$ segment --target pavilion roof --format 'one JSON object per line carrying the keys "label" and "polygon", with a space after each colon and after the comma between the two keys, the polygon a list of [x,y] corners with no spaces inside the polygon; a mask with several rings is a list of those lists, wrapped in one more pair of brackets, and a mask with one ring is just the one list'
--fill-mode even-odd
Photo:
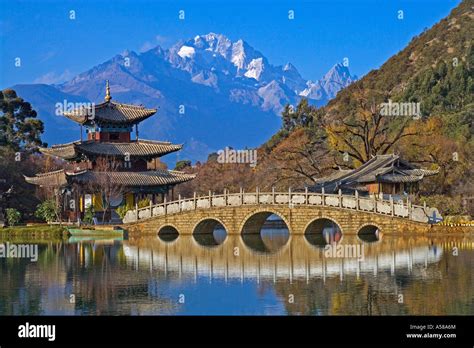
{"label": "pavilion roof", "polygon": [[64,116],[80,124],[86,125],[95,123],[98,124],[106,124],[131,125],[136,124],[146,119],[156,113],[157,109],[151,109],[140,106],[115,102],[110,100],[96,105],[91,108],[83,108],[75,109],[69,112],[63,112]]}
{"label": "pavilion roof", "polygon": [[334,191],[340,188],[349,187],[354,187],[369,183],[375,182],[396,183],[417,182],[421,180],[425,177],[437,174],[439,170],[429,170],[416,168],[411,164],[401,159],[396,155],[391,154],[389,155],[377,155],[361,166],[353,170],[341,170],[330,175],[316,180],[316,187],[323,187],[328,191]]}
{"label": "pavilion roof", "polygon": [[183,148],[181,144],[173,144],[168,142],[141,139],[125,143],[111,142],[100,142],[92,140],[84,141],[77,141],[65,144],[54,145],[50,148],[40,148],[41,152],[48,155],[61,158],[68,160],[79,158],[81,154],[92,156],[110,156],[115,157],[128,155],[132,157],[140,157],[153,158],[160,157],[173,152],[178,151]]}
{"label": "pavilion roof", "polygon": [[126,187],[141,186],[150,186],[173,185],[189,181],[195,178],[195,174],[189,174],[177,171],[159,170],[136,172],[99,172],[87,170],[79,173],[68,175],[68,179],[74,182],[80,183],[93,182],[102,182],[105,178],[110,179],[111,184],[114,184]]}
{"label": "pavilion roof", "polygon": [[76,141],[76,142],[54,145],[52,147],[48,148],[39,148],[39,151],[44,154],[51,156],[58,157],[67,160],[69,160],[77,158],[79,154],[76,152],[76,148],[75,145],[79,143],[80,143],[80,141]]}
{"label": "pavilion roof", "polygon": [[65,173],[63,169],[50,172],[37,174],[35,176],[31,177],[24,176],[26,181],[31,184],[46,187],[51,187],[66,186],[67,182]]}
{"label": "pavilion roof", "polygon": [[185,182],[195,178],[195,174],[189,174],[177,171],[159,170],[136,172],[99,172],[87,170],[79,172],[70,172],[62,170],[52,172],[39,174],[33,177],[29,177],[25,176],[25,180],[30,183],[41,186],[64,186],[69,182],[74,182],[80,184],[93,183],[95,182],[99,184],[105,180],[109,180],[113,184],[128,187],[134,187],[141,186],[154,187],[166,185],[173,185]]}

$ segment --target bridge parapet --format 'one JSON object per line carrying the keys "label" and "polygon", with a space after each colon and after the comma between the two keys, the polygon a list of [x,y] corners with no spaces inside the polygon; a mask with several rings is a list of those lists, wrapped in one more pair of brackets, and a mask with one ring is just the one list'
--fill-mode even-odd
{"label": "bridge parapet", "polygon": [[410,201],[401,200],[396,202],[391,196],[389,200],[383,200],[372,197],[359,196],[356,190],[355,195],[344,195],[340,192],[336,194],[306,192],[292,192],[290,188],[287,192],[260,192],[257,188],[256,192],[246,192],[242,190],[238,193],[231,193],[225,192],[217,195],[210,192],[207,196],[199,196],[195,193],[193,197],[182,199],[180,196],[178,200],[147,206],[143,208],[136,208],[127,212],[123,220],[124,223],[129,223],[176,214],[188,211],[208,209],[218,207],[233,207],[249,205],[285,205],[291,208],[301,205],[308,206],[321,206],[332,207],[336,209],[345,209],[402,218],[413,221],[428,223],[431,215],[435,208],[429,208],[425,206],[412,205]]}

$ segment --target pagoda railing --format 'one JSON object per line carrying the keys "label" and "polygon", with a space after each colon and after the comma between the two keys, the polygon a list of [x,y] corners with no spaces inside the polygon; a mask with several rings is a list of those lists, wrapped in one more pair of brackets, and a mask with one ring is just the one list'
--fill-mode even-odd
{"label": "pagoda railing", "polygon": [[340,193],[333,194],[308,192],[307,188],[304,192],[292,192],[290,188],[287,192],[276,192],[274,188],[271,192],[261,192],[257,189],[253,192],[245,192],[241,189],[239,193],[230,193],[226,190],[221,194],[215,194],[211,192],[207,195],[198,196],[195,192],[193,198],[183,198],[179,196],[178,200],[160,203],[141,208],[136,205],[135,210],[129,210],[123,220],[124,224],[178,213],[196,210],[224,207],[233,207],[247,205],[286,205],[290,208],[301,206],[324,206],[339,209],[346,209],[395,217],[421,222],[429,222],[431,208],[424,206],[413,205],[408,199],[395,201],[391,196],[387,201],[376,197],[359,196],[357,190],[353,196]]}

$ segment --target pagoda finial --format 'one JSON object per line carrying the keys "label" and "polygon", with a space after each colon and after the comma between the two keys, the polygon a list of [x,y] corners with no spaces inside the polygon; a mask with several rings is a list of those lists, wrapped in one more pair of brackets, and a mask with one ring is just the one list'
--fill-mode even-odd
{"label": "pagoda finial", "polygon": [[110,91],[109,80],[106,80],[106,93],[105,98],[104,98],[106,102],[109,102],[112,98],[110,94]]}

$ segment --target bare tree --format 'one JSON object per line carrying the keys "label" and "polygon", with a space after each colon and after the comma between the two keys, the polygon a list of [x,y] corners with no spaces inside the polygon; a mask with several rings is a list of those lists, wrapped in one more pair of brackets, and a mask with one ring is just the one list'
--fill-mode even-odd
{"label": "bare tree", "polygon": [[111,200],[115,197],[123,195],[125,191],[123,186],[113,180],[114,173],[118,172],[122,166],[122,162],[115,159],[115,158],[103,157],[95,160],[94,170],[90,173],[93,173],[93,180],[89,181],[88,187],[90,191],[100,195],[103,212],[102,217],[102,222],[104,222],[106,215],[110,210],[111,204]]}
{"label": "bare tree", "polygon": [[[347,107],[349,110],[331,110],[328,115],[328,120],[326,129],[329,135],[329,139],[335,149],[341,153],[346,153],[361,163],[365,163],[377,154],[387,154],[402,139],[406,137],[417,135],[418,133],[410,131],[409,125],[412,123],[412,118],[408,117],[399,118],[389,117],[382,114],[379,101],[384,101],[388,98],[387,94],[372,90],[366,91],[360,87],[353,92],[351,99],[346,103],[342,103],[343,107]],[[353,114],[347,114],[352,110]]]}

